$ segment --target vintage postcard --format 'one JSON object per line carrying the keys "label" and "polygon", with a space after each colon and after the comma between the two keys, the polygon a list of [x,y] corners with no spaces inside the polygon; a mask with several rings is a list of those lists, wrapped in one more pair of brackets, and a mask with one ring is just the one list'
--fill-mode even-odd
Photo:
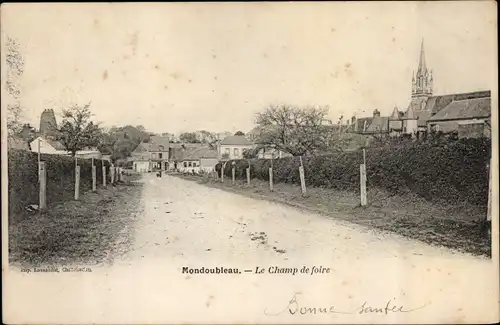
{"label": "vintage postcard", "polygon": [[1,6],[2,206],[2,316],[5,324],[402,324],[489,323],[499,322],[497,5],[494,1],[373,2],[51,3],[6,3]]}

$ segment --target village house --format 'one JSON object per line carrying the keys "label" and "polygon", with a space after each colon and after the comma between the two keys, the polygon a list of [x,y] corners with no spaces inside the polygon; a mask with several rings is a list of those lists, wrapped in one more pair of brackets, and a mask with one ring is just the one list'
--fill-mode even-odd
{"label": "village house", "polygon": [[137,172],[149,172],[159,170],[169,170],[169,150],[170,146],[168,137],[158,136],[151,136],[148,142],[141,142],[131,154],[129,161],[133,161],[133,169]]}
{"label": "village house", "polygon": [[[39,136],[32,141],[31,140],[30,147],[31,151],[43,154],[70,155],[71,154],[60,141],[52,139],[53,138],[43,136]],[[87,159],[93,158],[98,159],[102,159],[102,154],[95,148],[85,148],[82,150],[78,150],[75,154],[76,158]]]}
{"label": "village house", "polygon": [[200,143],[171,143],[170,146],[168,156],[169,154],[169,170],[174,170],[179,171],[184,164],[184,157],[191,151],[201,148],[204,145]]}
{"label": "village house", "polygon": [[193,172],[198,174],[199,172],[209,173],[215,170],[215,167],[218,162],[217,155],[218,155],[217,150],[207,147],[201,147],[186,151],[182,160],[178,166],[178,170],[182,172]]}
{"label": "village house", "polygon": [[219,143],[218,148],[218,157],[221,159],[243,159],[243,152],[254,148],[254,144],[248,140],[245,136],[227,136]]}

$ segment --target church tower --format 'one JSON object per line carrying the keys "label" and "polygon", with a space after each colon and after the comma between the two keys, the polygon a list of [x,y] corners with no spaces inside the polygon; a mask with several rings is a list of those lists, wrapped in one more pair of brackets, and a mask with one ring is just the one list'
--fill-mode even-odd
{"label": "church tower", "polygon": [[55,137],[57,134],[57,127],[56,118],[53,109],[45,109],[42,113],[40,119],[40,130],[39,130],[41,135],[49,137]]}
{"label": "church tower", "polygon": [[425,97],[432,96],[433,90],[433,81],[432,70],[428,70],[426,65],[425,58],[424,44],[423,39],[421,45],[420,57],[417,71],[416,76],[413,72],[412,83],[412,98],[421,97]]}

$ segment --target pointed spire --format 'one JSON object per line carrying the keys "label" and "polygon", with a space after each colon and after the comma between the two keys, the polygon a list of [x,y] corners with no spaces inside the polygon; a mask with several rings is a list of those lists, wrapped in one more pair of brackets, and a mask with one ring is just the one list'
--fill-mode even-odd
{"label": "pointed spire", "polygon": [[425,75],[427,71],[425,59],[424,41],[422,38],[421,47],[420,56],[417,74],[417,77],[423,75]]}

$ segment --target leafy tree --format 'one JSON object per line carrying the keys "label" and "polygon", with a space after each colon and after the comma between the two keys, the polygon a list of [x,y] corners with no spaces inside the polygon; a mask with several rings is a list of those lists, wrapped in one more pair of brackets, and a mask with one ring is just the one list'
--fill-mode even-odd
{"label": "leafy tree", "polygon": [[60,140],[66,149],[66,150],[70,152],[72,156],[75,156],[76,152],[87,147],[91,147],[98,146],[102,137],[101,130],[98,124],[91,120],[92,116],[90,109],[90,103],[81,106],[75,105],[68,109],[63,110],[63,119],[61,125],[58,130],[58,140]]}
{"label": "leafy tree", "polygon": [[233,135],[238,136],[244,136],[245,135],[242,131],[238,131]]}
{"label": "leafy tree", "polygon": [[194,132],[185,132],[180,134],[179,138],[181,142],[192,143],[200,143],[200,141],[198,138],[197,134]]}
{"label": "leafy tree", "polygon": [[299,156],[304,155],[327,151],[331,147],[340,142],[338,130],[334,125],[323,125],[328,112],[328,108],[312,106],[300,107],[284,104],[282,105],[273,105],[266,108],[264,112],[257,113],[256,120],[256,124],[261,127],[262,131],[261,138],[259,142],[295,156]]}

